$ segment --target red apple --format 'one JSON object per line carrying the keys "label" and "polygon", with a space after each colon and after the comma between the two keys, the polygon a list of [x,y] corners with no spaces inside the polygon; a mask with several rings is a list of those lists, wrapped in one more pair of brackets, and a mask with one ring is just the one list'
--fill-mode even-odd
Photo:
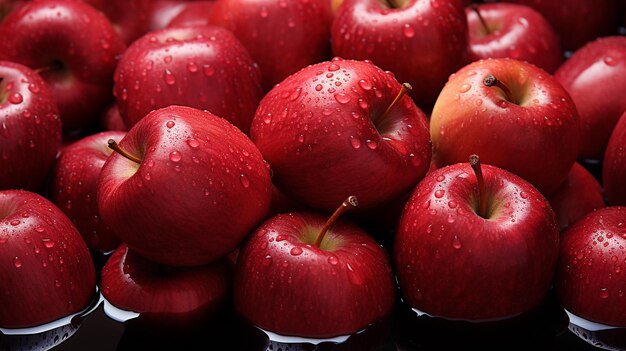
{"label": "red apple", "polygon": [[295,200],[311,207],[330,211],[350,193],[360,198],[362,210],[379,206],[412,188],[425,175],[430,163],[430,145],[425,115],[408,96],[401,96],[408,90],[396,81],[394,77],[369,62],[336,59],[310,66],[287,78],[264,97],[257,110],[251,129],[252,139],[272,168],[276,185]]}
{"label": "red apple", "polygon": [[171,20],[166,27],[182,27],[205,26],[209,24],[209,16],[215,1],[193,1],[187,2],[182,10],[175,16]]}
{"label": "red apple", "polygon": [[626,263],[626,207],[615,206],[603,208],[588,214],[565,231],[562,237],[559,260],[555,281],[555,290],[564,307],[570,312],[580,317],[596,322],[615,326],[626,327],[626,301],[624,297],[626,290],[626,279],[624,278]]}
{"label": "red apple", "polygon": [[332,29],[332,49],[333,55],[354,59],[371,60],[381,68],[392,71],[400,81],[410,83],[414,88],[412,96],[419,107],[429,110],[450,74],[456,71],[467,63],[468,33],[466,18],[461,2],[454,0],[345,0],[336,13]]}
{"label": "red apple", "polygon": [[258,103],[263,95],[260,73],[244,47],[231,33],[220,27],[193,27],[191,28],[172,28],[150,33],[135,41],[126,51],[115,72],[115,90],[120,114],[129,129],[152,110],[171,105],[183,105],[201,109],[206,109],[218,116],[226,119],[247,134]]}
{"label": "red apple", "polygon": [[249,231],[263,219],[269,209],[271,193],[271,181],[268,169],[260,153],[250,139],[230,123],[208,112],[181,106],[170,106],[152,112],[136,124],[119,143],[109,143],[119,151],[110,156],[103,167],[98,188],[98,205],[103,219],[114,231],[120,240],[146,258],[166,265],[179,266],[203,265],[225,256],[237,247]]}
{"label": "red apple", "polygon": [[328,59],[330,48],[329,42],[332,17],[329,0],[217,0],[210,13],[209,23],[221,26],[231,31],[241,41],[260,68],[262,73],[264,90],[268,91],[276,84],[280,82],[289,75],[309,65]]}
{"label": "red apple", "polygon": [[125,124],[119,112],[119,107],[118,109],[117,103],[112,103],[109,107],[100,117],[100,126],[103,130],[108,131],[129,131]]}
{"label": "red apple", "polygon": [[626,37],[617,36],[602,38],[589,43],[575,52],[555,73],[554,77],[558,80],[569,93],[575,103],[580,117],[581,133],[580,158],[602,159],[608,141],[612,131],[619,118],[626,109],[626,99],[618,92],[626,90]]}
{"label": "red apple", "polygon": [[52,178],[50,189],[50,198],[68,217],[75,225],[85,241],[88,247],[103,252],[108,252],[117,248],[119,241],[110,227],[102,221],[97,205],[97,193],[98,181],[102,167],[113,150],[106,146],[109,139],[121,140],[126,132],[102,132],[81,139],[64,148],[57,160]]}
{"label": "red apple", "polygon": [[113,305],[118,308],[139,313],[139,317],[145,324],[159,326],[174,325],[179,328],[181,323],[188,327],[192,327],[214,314],[225,306],[231,287],[232,273],[230,267],[224,259],[208,265],[193,267],[173,267],[165,266],[149,261],[131,250],[123,243],[110,257],[103,268],[101,282],[103,296]]}
{"label": "red apple", "polygon": [[347,221],[339,221],[326,231],[340,213],[350,205],[346,201],[327,223],[324,216],[309,212],[297,212],[278,215],[269,219],[250,235],[239,255],[235,272],[234,291],[234,306],[245,318],[258,327],[283,335],[323,338],[354,333],[384,317],[390,312],[395,300],[395,284],[386,253],[377,242],[361,229]]}
{"label": "red apple", "polygon": [[149,12],[149,17],[148,32],[158,31],[166,28],[173,18],[177,16],[186,6],[189,1],[185,0],[152,0],[152,6]]}
{"label": "red apple", "polygon": [[128,45],[141,36],[148,32],[149,26],[149,16],[154,0],[83,0],[104,13],[111,22],[122,40]]}
{"label": "red apple", "polygon": [[507,57],[528,62],[536,65],[552,74],[560,65],[563,60],[563,55],[559,43],[559,37],[551,26],[541,14],[527,6],[505,3],[491,3],[465,8],[469,29],[469,56],[471,61],[489,58],[503,58]]}
{"label": "red apple", "polygon": [[87,247],[76,229],[65,215],[49,201],[37,194],[21,190],[0,191],[0,282],[0,295],[2,299],[0,306],[0,328],[21,328],[35,326],[49,322],[82,310],[90,303],[95,291],[95,270]]}
{"label": "red apple", "polygon": [[569,0],[565,3],[561,0],[507,0],[507,1],[525,5],[533,8],[539,12],[548,20],[559,35],[563,49],[572,51],[599,37],[608,35],[613,33],[617,30],[618,14],[617,8],[619,0]]}
{"label": "red apple", "polygon": [[435,170],[418,184],[406,205],[396,234],[394,252],[395,268],[402,295],[410,306],[430,315],[451,319],[482,321],[505,319],[530,311],[543,301],[551,285],[558,254],[559,233],[555,216],[544,196],[530,184],[514,174],[490,165],[474,165],[476,171],[467,163],[459,163]]}
{"label": "red apple", "polygon": [[113,74],[119,56],[126,48],[106,17],[91,6],[80,1],[66,0],[43,0],[30,2],[9,14],[0,25],[0,58],[11,61],[18,62],[36,70],[51,87],[59,108],[64,131],[68,132],[88,127],[94,122],[99,114],[112,100],[111,91],[113,80]]}
{"label": "red apple", "polygon": [[603,176],[603,184],[608,203],[614,205],[626,206],[626,115],[626,110],[620,118],[612,133],[607,146],[602,165],[603,165],[602,178]]}
{"label": "red apple", "polygon": [[530,182],[548,197],[564,181],[578,154],[579,136],[579,123],[575,105],[565,89],[545,71],[533,65],[512,59],[489,59],[475,62],[463,68],[450,78],[437,100],[430,119],[430,130],[433,146],[433,158],[438,167],[464,161],[470,153],[480,154],[484,162],[510,171]]}
{"label": "red apple", "polygon": [[41,191],[55,158],[57,151],[61,145],[61,132],[62,128],[57,106],[51,91],[41,77],[27,67],[20,64],[0,60],[0,189],[15,189],[19,188],[34,191]]}
{"label": "red apple", "polygon": [[562,231],[591,211],[605,207],[604,193],[602,187],[596,178],[584,167],[578,163],[575,162],[567,177],[558,189],[549,197],[549,201],[557,217],[560,229]]}

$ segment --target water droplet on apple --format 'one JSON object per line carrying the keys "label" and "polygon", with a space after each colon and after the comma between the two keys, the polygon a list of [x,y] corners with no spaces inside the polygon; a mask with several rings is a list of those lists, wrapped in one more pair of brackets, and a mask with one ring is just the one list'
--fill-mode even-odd
{"label": "water droplet on apple", "polygon": [[300,95],[302,90],[301,88],[297,88],[296,90],[289,95],[289,101],[295,101]]}
{"label": "water droplet on apple", "polygon": [[410,38],[414,37],[415,33],[415,31],[413,27],[410,24],[406,23],[408,24],[404,24],[404,25],[402,28],[403,35],[408,38]]}
{"label": "water droplet on apple", "polygon": [[431,204],[431,200],[429,198],[428,200],[424,202],[421,206],[423,209],[427,209],[429,208]]}
{"label": "water droplet on apple", "polygon": [[328,71],[332,71],[330,72],[336,71],[340,69],[340,66],[334,63],[330,63],[332,64],[328,67]]}
{"label": "water droplet on apple", "polygon": [[342,104],[346,104],[346,103],[350,102],[351,98],[350,96],[343,93],[339,93],[334,95],[336,101]]}
{"label": "water droplet on apple", "polygon": [[609,293],[607,289],[605,288],[601,288],[600,291],[600,298],[605,299],[609,297]]}
{"label": "water droplet on apple", "polygon": [[16,93],[10,95],[8,101],[13,104],[19,104],[23,102],[23,96],[19,93],[16,92]]}
{"label": "water droplet on apple", "polygon": [[187,139],[187,143],[191,148],[195,148],[194,149],[199,147],[199,142],[197,140],[193,139],[189,139],[188,141]]}
{"label": "water droplet on apple", "polygon": [[269,14],[267,10],[268,9],[264,7],[262,8],[261,9],[259,13],[260,17],[265,18],[267,18]]}
{"label": "water droplet on apple", "polygon": [[457,207],[458,205],[458,203],[456,201],[452,200],[450,202],[449,200],[448,206],[453,209]]}
{"label": "water droplet on apple", "polygon": [[151,179],[151,174],[148,172],[146,172],[145,176],[144,174],[144,178],[146,181],[150,181]]}
{"label": "water droplet on apple", "polygon": [[272,114],[270,113],[268,113],[264,116],[263,121],[266,124],[270,124],[272,119]]}
{"label": "water droplet on apple", "polygon": [[277,235],[276,238],[276,242],[280,242],[286,240],[286,237],[283,235]]}
{"label": "water droplet on apple", "polygon": [[242,173],[240,177],[240,181],[241,185],[245,188],[248,188],[250,186],[250,182],[248,178],[243,174]]}
{"label": "water droplet on apple", "polygon": [[520,193],[520,197],[524,199],[527,199],[529,195],[525,192],[523,191],[521,192]]}
{"label": "water droplet on apple", "polygon": [[614,57],[610,56],[606,56],[603,60],[606,65],[611,66],[615,66],[617,64],[617,60]]}
{"label": "water droplet on apple", "polygon": [[365,110],[368,109],[369,105],[370,104],[366,103],[368,102],[362,99],[359,99],[358,102],[359,106],[363,109]]}
{"label": "water droplet on apple", "polygon": [[170,153],[169,158],[172,162],[179,162],[181,160],[182,156],[178,151],[174,151]]}
{"label": "water droplet on apple", "polygon": [[290,254],[293,256],[299,256],[303,252],[302,248],[298,247],[294,247],[290,250]]}
{"label": "water droplet on apple", "polygon": [[437,190],[436,190],[434,194],[436,198],[442,198],[445,194],[445,190],[441,189]]}
{"label": "water droplet on apple", "polygon": [[20,220],[16,219],[10,221],[10,225],[15,226],[19,225],[21,223]]}
{"label": "water droplet on apple", "polygon": [[266,255],[268,256],[265,256],[262,262],[263,266],[267,267],[271,265],[272,263],[272,259],[271,255]]}
{"label": "water droplet on apple", "polygon": [[175,126],[175,122],[173,121],[170,121],[166,122],[166,127],[169,129],[173,128]]}
{"label": "water droplet on apple", "polygon": [[13,263],[16,268],[18,268],[22,267],[23,263],[21,259],[20,258],[16,256],[13,260]]}
{"label": "water droplet on apple", "polygon": [[315,88],[316,91],[320,91],[324,88],[323,87],[321,84],[317,84]]}
{"label": "water droplet on apple", "polygon": [[189,62],[187,65],[187,70],[192,73],[194,73],[198,71],[198,65],[194,62]]}
{"label": "water droplet on apple", "polygon": [[465,84],[461,85],[460,89],[460,93],[465,93],[471,89],[471,85],[469,84]]}
{"label": "water droplet on apple", "polygon": [[204,74],[208,77],[212,77],[215,73],[215,67],[214,69],[211,65],[205,64],[202,68]]}
{"label": "water droplet on apple", "polygon": [[305,139],[303,134],[299,134],[297,137],[297,141],[300,143],[304,143],[304,141]]}
{"label": "water droplet on apple", "polygon": [[350,136],[350,142],[351,146],[355,149],[359,149],[361,146],[361,142],[356,138],[352,136]]}
{"label": "water droplet on apple", "polygon": [[28,86],[28,88],[32,93],[36,94],[40,92],[40,88],[39,85],[32,83],[31,82]]}
{"label": "water droplet on apple", "polygon": [[55,245],[54,241],[51,240],[47,238],[43,238],[42,241],[45,247],[49,249],[53,248]]}
{"label": "water droplet on apple", "polygon": [[452,245],[454,249],[460,249],[462,246],[460,239],[455,235],[453,239]]}
{"label": "water droplet on apple", "polygon": [[170,86],[175,84],[176,82],[176,78],[174,74],[168,69],[165,69],[163,77],[166,84],[170,85]]}
{"label": "water droplet on apple", "polygon": [[378,145],[375,141],[371,140],[366,140],[366,145],[369,149],[374,150],[376,149]]}
{"label": "water droplet on apple", "polygon": [[364,90],[368,91],[372,89],[372,87],[371,83],[364,79],[360,79],[358,83],[360,87]]}
{"label": "water droplet on apple", "polygon": [[328,258],[328,262],[332,265],[337,265],[339,262],[338,258],[335,256],[329,256]]}
{"label": "water droplet on apple", "polygon": [[351,265],[349,263],[347,264],[346,265],[348,278],[351,283],[355,285],[363,285],[363,281],[361,277],[355,272],[354,271]]}

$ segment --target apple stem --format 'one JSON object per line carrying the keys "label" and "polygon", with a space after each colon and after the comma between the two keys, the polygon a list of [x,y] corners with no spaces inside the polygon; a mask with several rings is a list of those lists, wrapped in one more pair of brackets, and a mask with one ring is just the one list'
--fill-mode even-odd
{"label": "apple stem", "polygon": [[354,207],[358,206],[358,201],[356,196],[349,196],[339,207],[331,216],[326,222],[320,231],[317,237],[315,244],[316,247],[320,247],[321,243],[323,240],[325,235],[328,230],[334,223],[338,218],[340,216],[350,208],[349,206]]}
{"label": "apple stem", "polygon": [[469,161],[472,168],[473,169],[477,179],[479,198],[479,208],[478,213],[481,217],[486,218],[487,212],[487,193],[486,195],[484,180],[480,160],[478,155],[474,154],[469,156]]}
{"label": "apple stem", "polygon": [[387,117],[391,109],[396,105],[399,100],[412,90],[412,86],[408,83],[404,82],[406,83],[403,83],[400,90],[394,99],[384,112],[377,118],[373,121],[376,126],[380,126],[382,123]]}
{"label": "apple stem", "polygon": [[40,74],[45,72],[61,70],[63,68],[63,64],[59,61],[54,60],[50,65],[40,67],[33,70],[38,74]]}
{"label": "apple stem", "polygon": [[496,78],[493,74],[489,74],[483,81],[484,85],[490,87],[495,86],[501,89],[504,93],[508,101],[514,102],[513,97],[512,99],[513,96],[509,88],[503,83]]}
{"label": "apple stem", "polygon": [[487,34],[491,34],[491,31],[484,18],[480,13],[478,4],[474,3],[471,6],[471,8],[476,14],[484,29],[486,33]]}
{"label": "apple stem", "polygon": [[121,155],[126,158],[132,161],[137,163],[141,163],[142,161],[141,159],[129,153],[125,150],[120,147],[115,140],[109,138],[108,143],[108,147]]}

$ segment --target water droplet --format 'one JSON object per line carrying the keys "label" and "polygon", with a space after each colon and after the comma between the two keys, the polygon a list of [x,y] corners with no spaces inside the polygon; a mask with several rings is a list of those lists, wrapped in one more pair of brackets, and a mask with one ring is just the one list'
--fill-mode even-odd
{"label": "water droplet", "polygon": [[265,18],[267,18],[269,14],[267,10],[267,8],[263,7],[259,13],[260,17]]}
{"label": "water droplet", "polygon": [[335,256],[329,256],[328,258],[328,262],[332,265],[337,265],[339,262],[338,258]]}
{"label": "water droplet", "polygon": [[600,298],[605,299],[609,297],[609,293],[607,289],[606,288],[602,288],[601,290],[600,288]]}
{"label": "water droplet", "polygon": [[61,282],[57,279],[56,278],[54,284],[56,288],[60,288],[61,286]]}
{"label": "water droplet", "polygon": [[198,67],[196,63],[192,62],[189,62],[187,65],[187,70],[192,73],[194,73],[198,71]]}
{"label": "water droplet", "polygon": [[263,119],[263,122],[266,124],[270,124],[272,119],[272,115],[271,113],[267,113]]}
{"label": "water droplet", "polygon": [[187,143],[190,147],[195,149],[196,148],[200,146],[198,145],[200,145],[198,141],[194,139],[189,139],[187,142]]}
{"label": "water droplet", "polygon": [[240,177],[240,181],[241,185],[245,188],[248,188],[250,186],[250,182],[248,178],[243,174],[242,173]]}
{"label": "water droplet", "polygon": [[46,229],[40,226],[38,226],[33,229],[38,233],[43,233],[45,230]]}
{"label": "water droplet", "polygon": [[456,249],[460,249],[462,246],[460,239],[455,235],[453,239],[452,246]]}
{"label": "water droplet", "polygon": [[263,262],[262,261],[263,266],[267,267],[271,265],[272,261],[272,257],[269,255],[268,255],[264,257]]}
{"label": "water droplet", "polygon": [[336,71],[340,69],[340,66],[334,63],[332,63],[328,68],[328,70],[332,72],[332,71]]}
{"label": "water droplet", "polygon": [[444,175],[440,175],[435,179],[439,182],[443,182],[445,180],[445,176]]}
{"label": "water droplet", "polygon": [[283,235],[277,235],[276,238],[276,242],[280,242],[286,240],[286,237]]}
{"label": "water droplet", "polygon": [[617,60],[614,57],[610,56],[606,56],[603,60],[606,65],[611,66],[615,66],[617,64]]}
{"label": "water droplet", "polygon": [[360,87],[364,90],[368,91],[372,89],[372,87],[371,83],[364,79],[360,79],[358,83]]}
{"label": "water droplet", "polygon": [[523,191],[521,192],[520,193],[520,197],[524,199],[527,199],[529,195],[525,192]]}
{"label": "water droplet", "polygon": [[430,199],[428,200],[423,203],[422,203],[421,207],[424,209],[428,209],[430,207],[431,201]]}
{"label": "water droplet", "polygon": [[414,37],[415,33],[415,31],[413,27],[409,24],[407,23],[406,25],[405,23],[402,29],[402,30],[405,37],[410,38]]}
{"label": "water droplet", "polygon": [[348,278],[351,283],[355,285],[361,285],[363,284],[363,280],[353,269],[350,264],[346,264]]}
{"label": "water droplet", "polygon": [[445,190],[439,189],[440,190],[436,190],[434,194],[436,198],[442,198],[445,194]]}
{"label": "water droplet", "polygon": [[449,214],[447,220],[448,223],[454,223],[455,221],[455,219],[453,215],[451,214]]}
{"label": "water droplet", "polygon": [[170,129],[174,127],[175,126],[175,122],[173,121],[169,121],[166,123],[166,127]]}
{"label": "water droplet", "polygon": [[30,83],[28,87],[28,88],[32,93],[36,94],[40,92],[40,86],[36,84],[32,83]]}
{"label": "water droplet", "polygon": [[203,65],[202,69],[205,76],[210,77],[214,75],[215,73],[215,69],[210,65]]}
{"label": "water droplet", "polygon": [[176,82],[176,78],[172,72],[168,69],[165,69],[164,74],[164,81],[169,85],[174,85]]}
{"label": "water droplet", "polygon": [[377,148],[378,144],[374,141],[370,140],[366,140],[366,144],[369,149],[374,150]]}
{"label": "water droplet", "polygon": [[352,136],[350,138],[350,142],[351,146],[355,149],[359,149],[361,146],[361,142],[356,138]]}
{"label": "water droplet", "polygon": [[171,63],[172,61],[172,56],[170,55],[166,56],[165,56],[163,60],[166,63]]}
{"label": "water droplet", "polygon": [[297,141],[300,143],[304,143],[304,141],[305,139],[303,134],[299,134],[297,137]]}
{"label": "water droplet", "polygon": [[23,96],[19,93],[16,92],[16,93],[10,95],[8,101],[13,104],[19,104],[23,102]]}
{"label": "water droplet", "polygon": [[320,84],[318,84],[317,86],[316,84],[315,90],[317,91],[321,91],[323,88],[324,87]]}
{"label": "water droplet", "polygon": [[169,158],[172,162],[179,162],[181,160],[182,156],[178,151],[174,151],[170,153]]}
{"label": "water droplet", "polygon": [[452,200],[453,201],[449,201],[448,206],[449,204],[449,207],[454,209],[455,208],[459,205],[458,204],[456,201]]}
{"label": "water droplet", "polygon": [[303,252],[302,248],[298,247],[294,247],[290,250],[290,254],[293,256],[299,256]]}
{"label": "water droplet", "polygon": [[19,257],[16,256],[13,260],[13,263],[16,268],[18,268],[22,267],[23,262],[22,261]]}
{"label": "water droplet", "polygon": [[10,225],[15,226],[19,225],[21,223],[20,220],[16,219],[10,221]]}
{"label": "water droplet", "polygon": [[339,93],[334,95],[336,101],[342,104],[346,104],[347,103],[351,100],[350,96],[343,93]]}
{"label": "water droplet", "polygon": [[46,239],[42,239],[42,241],[45,247],[49,249],[54,247],[55,245],[54,241],[53,241],[49,239],[45,238]]}
{"label": "water droplet", "polygon": [[469,84],[465,84],[461,85],[460,89],[460,93],[465,93],[471,89],[471,85]]}
{"label": "water droplet", "polygon": [[297,88],[289,97],[289,101],[295,101],[300,95],[302,90],[301,88]]}

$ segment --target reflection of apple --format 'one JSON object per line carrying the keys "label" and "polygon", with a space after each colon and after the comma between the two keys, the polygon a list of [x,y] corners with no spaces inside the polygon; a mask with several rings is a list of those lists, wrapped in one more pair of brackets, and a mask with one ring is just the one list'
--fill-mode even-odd
{"label": "reflection of apple", "polygon": [[0,328],[22,328],[40,325],[83,310],[91,301],[95,291],[96,278],[95,271],[87,246],[72,223],[54,204],[37,194],[21,190],[0,191],[0,283],[0,295],[2,299],[0,306]]}
{"label": "reflection of apple", "polygon": [[605,207],[604,193],[602,187],[598,181],[588,170],[578,163],[575,162],[567,177],[557,190],[549,197],[549,201],[557,217],[561,231],[563,230],[588,213],[599,208]]}
{"label": "reflection of apple", "polygon": [[361,229],[347,221],[335,221],[338,215],[350,206],[356,206],[355,197],[349,197],[329,220],[318,214],[307,212],[298,212],[278,215],[269,219],[250,235],[238,257],[234,286],[234,306],[247,320],[260,327],[278,334],[320,338],[351,334],[382,318],[390,312],[395,300],[395,287],[386,253],[377,242]]}
{"label": "reflection of apple", "polygon": [[573,314],[591,321],[616,326],[626,327],[626,300],[623,295],[626,291],[626,280],[623,275],[626,270],[626,207],[615,207],[603,208],[588,214],[565,231],[562,237],[559,262],[555,282],[555,289],[564,307]]}
{"label": "reflection of apple", "polygon": [[101,172],[98,193],[98,206],[103,219],[114,231],[120,240],[145,257],[160,263],[175,266],[191,266],[205,264],[225,256],[236,248],[248,232],[265,217],[270,205],[271,183],[269,171],[259,151],[247,136],[227,121],[208,112],[181,106],[171,106],[153,111],[135,125],[118,144],[113,141],[109,143],[119,151],[109,156]]}
{"label": "reflection of apple", "polygon": [[556,219],[546,199],[529,183],[508,171],[488,165],[481,166],[474,157],[472,167],[466,162],[441,168],[429,174],[418,184],[406,205],[400,221],[394,244],[395,269],[402,294],[410,306],[430,315],[451,319],[478,321],[506,319],[531,310],[542,302],[550,287],[557,258],[559,235]]}
{"label": "reflection of apple", "polygon": [[230,266],[224,259],[208,265],[193,267],[168,267],[150,261],[140,256],[123,244],[109,258],[102,270],[101,286],[103,295],[112,305],[123,310],[132,311],[140,313],[139,317],[144,323],[158,325],[175,325],[179,328],[181,323],[191,327],[206,319],[225,307],[226,302],[231,286],[232,273]]}

